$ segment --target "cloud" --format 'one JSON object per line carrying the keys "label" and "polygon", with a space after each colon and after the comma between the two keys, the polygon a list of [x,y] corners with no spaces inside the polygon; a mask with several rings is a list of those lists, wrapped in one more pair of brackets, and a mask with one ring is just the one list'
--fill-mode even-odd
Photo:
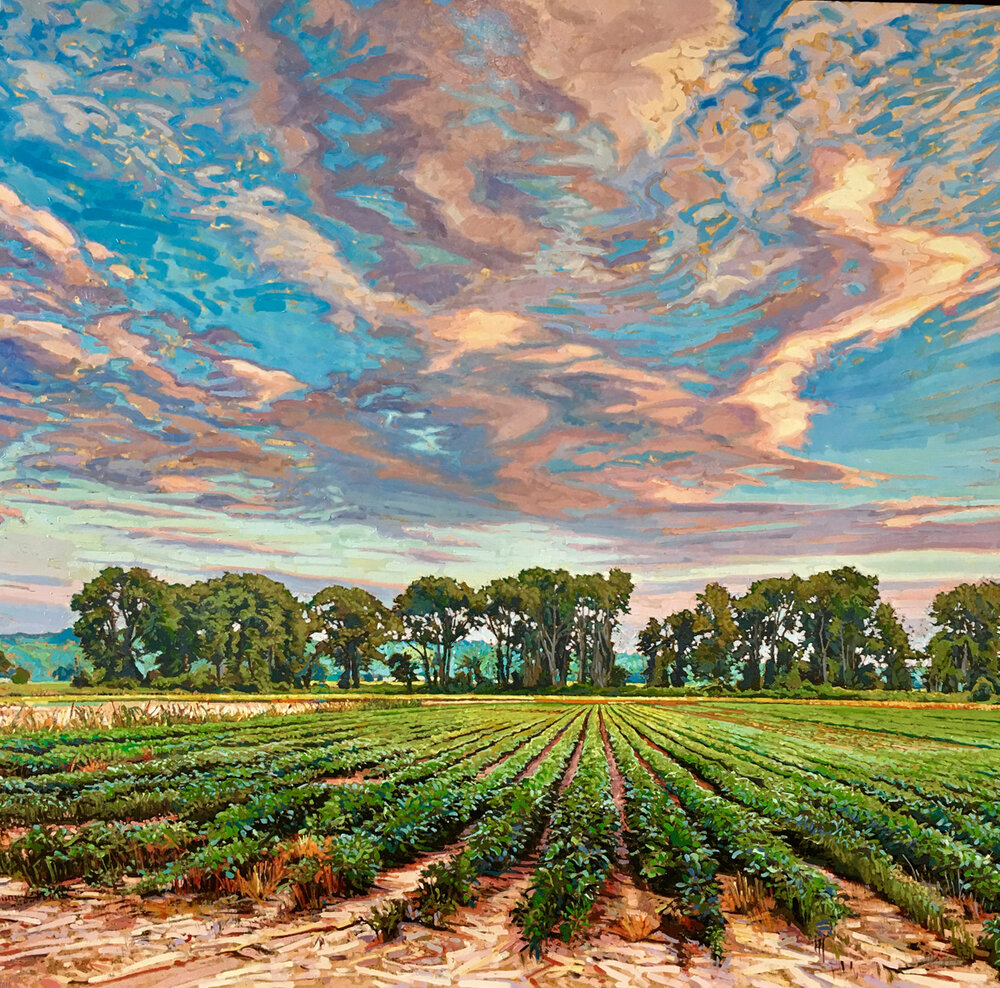
{"label": "cloud", "polygon": [[103,284],[103,280],[91,269],[83,258],[79,243],[72,230],[48,211],[34,208],[22,201],[16,192],[8,186],[0,184],[0,228],[4,228],[8,236],[13,235],[42,255],[54,266],[65,284],[77,287]]}
{"label": "cloud", "polygon": [[[473,580],[549,555],[592,569],[631,560],[653,595],[671,599],[713,569],[743,580],[770,567],[874,556],[889,573],[927,546],[936,572],[984,565],[982,546],[996,543],[996,449],[989,421],[1000,233],[992,189],[1000,179],[992,128],[1000,79],[995,11],[797,2],[766,26],[729,3],[526,0],[441,4],[316,0],[299,11],[232,0],[225,11],[182,11],[168,29],[108,2],[85,23],[65,22],[58,66],[47,54],[48,13],[24,10],[1,25],[0,86],[19,95],[0,127],[0,355],[0,491],[17,552],[61,560],[73,581],[117,555],[156,562],[179,577],[252,561],[264,545],[273,570],[316,582],[334,565],[344,578],[396,586],[425,567],[456,567]],[[126,73],[116,53],[121,36],[137,38]]]}
{"label": "cloud", "polygon": [[234,380],[242,385],[252,404],[256,406],[265,405],[292,392],[302,390],[305,386],[293,376],[283,371],[264,368],[246,360],[230,358],[218,360],[218,366]]}
{"label": "cloud", "polygon": [[1000,285],[1000,265],[976,237],[942,234],[918,227],[880,223],[875,207],[889,198],[898,183],[889,158],[867,159],[860,148],[849,147],[817,151],[813,158],[814,191],[794,212],[830,235],[858,241],[871,256],[877,276],[864,301],[821,326],[789,333],[761,359],[757,370],[728,402],[752,408],[763,429],[758,441],[769,450],[800,449],[806,441],[812,416],[820,406],[801,397],[807,375],[818,366],[819,358],[846,344],[872,347],[912,325],[923,313],[940,306],[951,306]]}
{"label": "cloud", "polygon": [[492,353],[508,351],[528,343],[544,342],[552,337],[535,322],[515,312],[491,311],[475,308],[432,317],[426,321],[425,326],[438,353],[430,362],[426,370],[431,373],[446,370],[469,354]]}

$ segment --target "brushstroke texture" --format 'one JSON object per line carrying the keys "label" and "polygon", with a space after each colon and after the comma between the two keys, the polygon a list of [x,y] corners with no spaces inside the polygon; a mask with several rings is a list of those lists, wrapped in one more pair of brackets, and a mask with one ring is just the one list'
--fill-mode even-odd
{"label": "brushstroke texture", "polygon": [[992,550],[1000,541],[997,424],[1000,288],[1000,12],[989,8],[795,2],[782,11],[714,3],[517,0],[439,2],[218,0],[163,6],[92,0],[85,3],[10,4],[0,23],[0,553],[10,582],[0,587],[4,626],[29,630],[61,623],[72,588],[101,565],[142,563],[175,580],[252,567],[307,591],[334,576],[389,593],[422,571],[443,569],[473,582],[537,562],[600,569],[627,559],[639,578],[636,620],[709,577],[738,580],[850,561],[874,570],[910,614],[950,580],[1000,575]]}

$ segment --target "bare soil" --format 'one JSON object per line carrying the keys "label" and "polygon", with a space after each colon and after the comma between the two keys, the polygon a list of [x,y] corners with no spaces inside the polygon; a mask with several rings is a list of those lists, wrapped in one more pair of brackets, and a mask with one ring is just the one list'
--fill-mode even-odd
{"label": "bare soil", "polygon": [[460,910],[445,931],[405,923],[397,940],[381,945],[361,920],[380,899],[413,890],[423,867],[452,853],[451,849],[383,874],[372,893],[311,914],[288,914],[279,900],[265,904],[176,896],[148,899],[80,890],[59,901],[33,901],[20,883],[0,881],[0,987],[114,984],[126,988],[213,988],[237,985],[353,986],[454,985],[470,988],[511,985],[553,988],[573,983],[588,986],[719,985],[801,988],[842,986],[910,988],[993,985],[997,977],[984,963],[958,964],[947,946],[860,886],[842,882],[856,916],[843,921],[842,942],[828,942],[825,958],[799,932],[776,915],[745,915],[728,910],[727,959],[718,967],[698,945],[657,932],[634,944],[615,931],[618,918],[625,911],[655,904],[630,883],[609,882],[587,935],[573,944],[554,943],[540,961],[531,958],[510,919],[511,908],[530,883],[534,859],[503,876],[482,878],[476,905]]}

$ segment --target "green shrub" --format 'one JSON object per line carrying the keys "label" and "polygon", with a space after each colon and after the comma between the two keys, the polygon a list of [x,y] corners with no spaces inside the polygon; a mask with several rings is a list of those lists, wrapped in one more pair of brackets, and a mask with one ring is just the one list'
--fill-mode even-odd
{"label": "green shrub", "polygon": [[315,908],[321,906],[331,898],[358,894],[370,888],[382,864],[381,849],[362,834],[340,834],[326,837],[320,841],[308,836],[301,836],[284,847],[281,853],[286,862],[287,875],[292,884],[292,889],[301,908]]}
{"label": "green shrub", "polygon": [[994,917],[984,923],[981,936],[979,940],[979,945],[988,955],[990,963],[996,968],[1000,969],[1000,917]]}
{"label": "green shrub", "polygon": [[975,702],[990,703],[996,699],[995,685],[987,678],[981,675],[974,685],[971,691],[971,699]]}
{"label": "green shrub", "polygon": [[442,919],[452,914],[461,906],[473,904],[475,900],[473,893],[477,875],[471,859],[467,854],[459,854],[447,862],[433,864],[425,868],[416,894],[415,913],[421,923],[436,928],[440,926]]}
{"label": "green shrub", "polygon": [[374,931],[378,939],[384,943],[395,939],[398,934],[399,927],[403,921],[409,918],[409,906],[405,899],[390,899],[381,904],[373,907],[368,918],[362,920]]}

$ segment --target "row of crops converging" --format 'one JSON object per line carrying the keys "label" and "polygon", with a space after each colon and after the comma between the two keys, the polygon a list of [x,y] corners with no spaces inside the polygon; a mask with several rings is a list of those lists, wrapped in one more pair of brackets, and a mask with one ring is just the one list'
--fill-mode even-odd
{"label": "row of crops converging", "polygon": [[590,708],[531,705],[365,710],[227,722],[26,735],[0,741],[0,873],[24,879],[41,894],[60,894],[79,882],[144,894],[175,892],[240,895],[262,900],[283,892],[294,908],[309,909],[369,890],[382,870],[448,848],[423,869],[413,894],[375,908],[369,923],[386,939],[406,920],[435,926],[475,898],[478,879],[531,863],[531,881],[513,909],[512,919],[536,954],[554,937],[569,941],[584,931],[623,841],[634,881],[669,901],[671,914],[718,959],[725,951],[726,924],[720,875],[756,883],[803,932],[823,941],[850,912],[836,876],[863,883],[950,944],[961,959],[1000,954],[1000,850],[1000,777],[990,757],[980,756],[973,772],[956,770],[967,752],[903,759],[896,750],[857,750],[820,744],[806,736],[640,705],[603,704]]}

